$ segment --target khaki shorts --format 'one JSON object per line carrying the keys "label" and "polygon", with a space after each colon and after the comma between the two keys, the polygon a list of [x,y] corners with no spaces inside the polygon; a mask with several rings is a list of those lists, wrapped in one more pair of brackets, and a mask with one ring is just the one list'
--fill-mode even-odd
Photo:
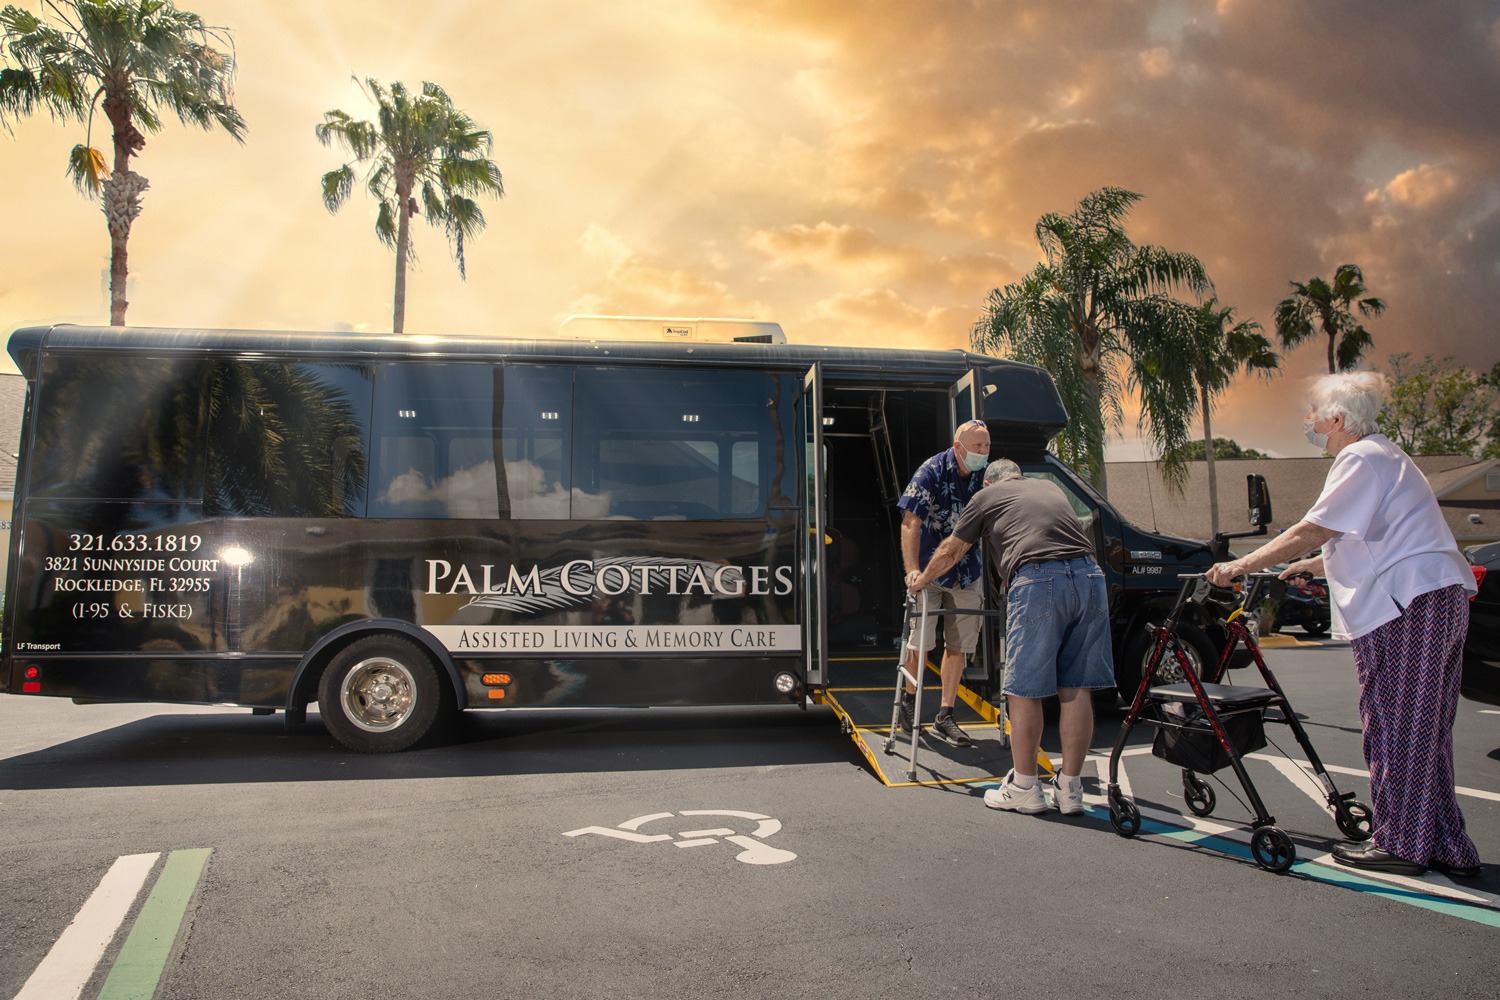
{"label": "khaki shorts", "polygon": [[[922,600],[925,595],[928,610],[949,609],[981,609],[983,605],[983,580],[978,580],[967,587],[947,588],[930,584],[922,593],[915,596],[913,615],[912,637],[908,642],[908,648],[925,652],[934,648],[937,616],[915,617],[922,611]],[[970,614],[956,615],[943,615],[945,649],[959,651],[967,655],[973,653],[977,646],[982,616]]]}

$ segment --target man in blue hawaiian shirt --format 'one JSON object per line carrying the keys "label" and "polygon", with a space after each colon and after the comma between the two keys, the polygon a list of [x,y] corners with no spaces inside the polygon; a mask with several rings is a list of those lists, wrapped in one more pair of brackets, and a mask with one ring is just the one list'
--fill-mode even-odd
{"label": "man in blue hawaiian shirt", "polygon": [[[991,444],[988,428],[982,420],[972,420],[956,428],[953,446],[922,463],[897,504],[902,514],[901,547],[907,583],[916,577],[956,524],[970,498],[979,491]],[[941,661],[941,703],[932,731],[948,743],[962,747],[972,742],[951,715],[967,658],[977,647],[981,615],[944,615],[944,651]],[[959,562],[925,589],[929,608],[978,609],[982,606],[983,584],[980,548],[972,547]],[[935,617],[920,619],[908,641],[907,668],[914,676],[927,652],[935,645]],[[909,732],[916,722],[913,716],[913,687],[909,684],[900,701],[901,728]]]}

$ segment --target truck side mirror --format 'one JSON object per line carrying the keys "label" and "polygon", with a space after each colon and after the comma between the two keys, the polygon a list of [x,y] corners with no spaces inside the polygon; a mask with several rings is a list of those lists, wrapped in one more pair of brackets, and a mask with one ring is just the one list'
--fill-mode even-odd
{"label": "truck side mirror", "polygon": [[1252,526],[1259,527],[1268,526],[1273,519],[1271,499],[1268,486],[1263,475],[1250,473],[1247,477],[1249,512],[1249,521]]}

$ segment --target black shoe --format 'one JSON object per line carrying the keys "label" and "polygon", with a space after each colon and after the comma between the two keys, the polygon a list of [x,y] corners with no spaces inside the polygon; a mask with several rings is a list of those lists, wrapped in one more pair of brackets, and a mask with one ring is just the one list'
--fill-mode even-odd
{"label": "black shoe", "polygon": [[911,692],[902,691],[899,700],[899,725],[903,733],[910,734],[915,726],[913,714],[914,700]]}
{"label": "black shoe", "polygon": [[1426,866],[1396,856],[1370,843],[1342,843],[1335,846],[1332,853],[1335,859],[1341,864],[1360,869],[1407,876],[1417,876],[1426,872]]}
{"label": "black shoe", "polygon": [[1428,864],[1429,868],[1451,878],[1477,878],[1481,876],[1482,870],[1480,865],[1464,866],[1453,865],[1433,859]]}
{"label": "black shoe", "polygon": [[956,747],[969,747],[972,742],[969,736],[957,725],[951,714],[943,715],[939,714],[931,729],[939,738]]}

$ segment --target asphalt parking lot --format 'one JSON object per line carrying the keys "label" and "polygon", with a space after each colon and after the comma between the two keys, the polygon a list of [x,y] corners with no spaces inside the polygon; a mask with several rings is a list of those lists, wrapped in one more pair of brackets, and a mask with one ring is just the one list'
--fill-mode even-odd
{"label": "asphalt parking lot", "polygon": [[[1150,755],[1143,732],[1123,761],[1146,828],[1131,841],[1115,835],[1088,769],[1089,814],[1079,818],[999,814],[984,808],[973,785],[884,788],[825,709],[532,713],[476,716],[455,745],[382,758],[346,754],[314,720],[296,729],[240,711],[152,706],[74,706],[63,701],[0,698],[0,913],[9,931],[0,958],[0,996],[314,997],[785,996],[789,991],[855,998],[912,990],[946,996],[1365,996],[1373,987],[1400,996],[1494,996],[1500,884],[1500,713],[1463,701],[1454,731],[1459,798],[1487,869],[1479,880],[1367,878],[1333,865],[1326,853],[1341,838],[1317,791],[1270,747],[1250,760],[1251,777],[1300,858],[1285,876],[1258,869],[1245,848],[1249,811],[1222,785],[1214,814],[1202,820],[1185,809],[1178,770]],[[1269,650],[1268,657],[1336,783],[1367,800],[1348,646],[1327,643]],[[1099,718],[1093,748],[1102,761],[1119,731],[1120,717]],[[1274,739],[1298,757],[1284,731]]]}

